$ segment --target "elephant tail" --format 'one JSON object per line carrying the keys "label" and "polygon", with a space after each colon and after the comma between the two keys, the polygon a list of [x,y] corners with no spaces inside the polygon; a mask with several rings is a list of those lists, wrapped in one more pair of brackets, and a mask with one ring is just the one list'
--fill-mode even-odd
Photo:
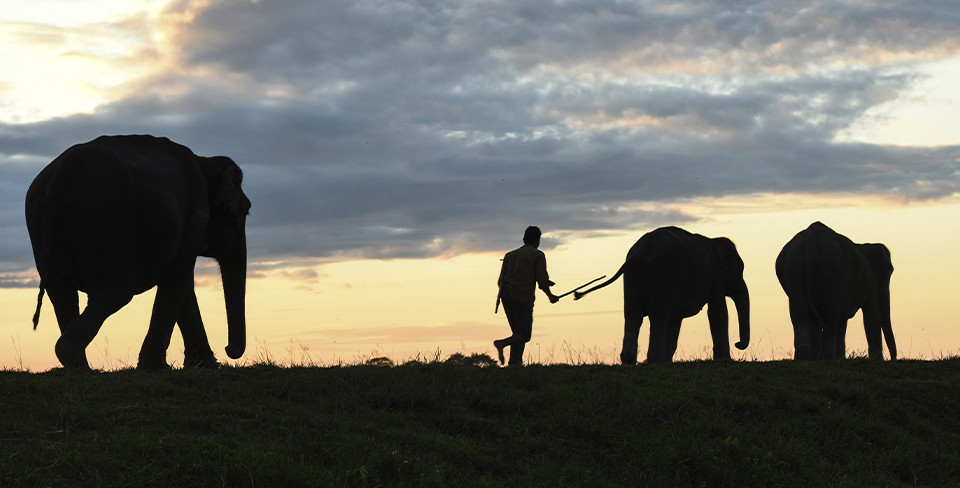
{"label": "elephant tail", "polygon": [[578,300],[587,294],[593,291],[604,287],[616,281],[623,273],[627,263],[625,262],[620,268],[610,279],[587,290],[582,292],[578,291],[574,292],[574,300]]}
{"label": "elephant tail", "polygon": [[41,308],[43,302],[43,298],[45,291],[42,282],[39,287],[39,294],[38,294],[36,310],[32,320],[33,322],[33,329],[36,330],[38,326]]}

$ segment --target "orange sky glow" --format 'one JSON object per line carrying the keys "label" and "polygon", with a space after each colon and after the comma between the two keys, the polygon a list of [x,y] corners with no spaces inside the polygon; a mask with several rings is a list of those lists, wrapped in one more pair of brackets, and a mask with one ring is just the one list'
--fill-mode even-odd
{"label": "orange sky glow", "polygon": [[[285,364],[337,365],[385,355],[397,362],[460,353],[497,355],[491,341],[510,335],[504,314],[493,314],[500,257],[520,243],[524,223],[543,228],[548,266],[556,294],[618,269],[629,247],[643,234],[669,222],[590,228],[579,223],[561,228],[542,213],[527,212],[521,200],[514,215],[504,215],[498,242],[512,243],[497,249],[455,240],[474,235],[467,224],[420,246],[421,255],[352,255],[341,247],[325,255],[262,254],[247,283],[247,355],[233,363],[225,357],[226,330],[222,291],[212,273],[197,274],[197,292],[206,328],[217,359],[235,365],[267,360]],[[893,94],[877,89],[877,100],[823,144],[867,145],[885,151],[922,149],[956,151],[960,136],[960,45],[939,43],[917,53],[862,46],[792,65],[773,61],[804,46],[784,43],[711,58],[677,56],[645,69],[658,52],[646,50],[579,60],[559,57],[510,80],[518,91],[554,92],[539,76],[570,86],[529,112],[554,122],[527,134],[439,122],[404,119],[387,127],[415,125],[409,134],[438,133],[433,145],[457,144],[497,161],[536,150],[521,150],[504,157],[513,147],[552,138],[587,145],[608,136],[612,140],[648,137],[668,156],[688,145],[681,136],[700,129],[697,141],[718,152],[735,145],[749,156],[754,139],[738,140],[737,131],[701,115],[729,111],[731,120],[752,119],[714,101],[751,84],[797,76],[848,69],[876,70],[876,77],[909,78]],[[857,242],[883,242],[890,248],[895,270],[891,281],[892,322],[901,358],[932,359],[960,354],[960,329],[955,310],[960,291],[960,190],[952,188],[956,170],[940,180],[919,178],[896,187],[864,184],[848,191],[827,182],[819,193],[794,190],[787,184],[765,190],[702,191],[699,196],[649,198],[642,193],[590,208],[619,213],[691,216],[677,226],[712,237],[729,236],[744,258],[751,299],[752,342],[746,351],[731,350],[737,360],[773,360],[793,358],[792,332],[784,294],[774,274],[774,260],[786,241],[817,219]],[[48,2],[11,1],[0,15],[0,52],[6,68],[0,75],[0,135],[21,133],[44,140],[39,128],[63,131],[65,139],[84,133],[79,129],[59,129],[58,122],[106,119],[129,109],[122,103],[146,92],[143,100],[198,110],[226,99],[249,102],[253,116],[236,116],[245,124],[257,124],[259,115],[298,104],[303,84],[266,73],[260,80],[240,62],[228,73],[214,51],[185,55],[186,46],[210,41],[189,27],[227,5],[217,1],[185,2],[182,10],[172,11],[173,2]],[[622,335],[622,296],[619,282],[578,302],[569,297],[552,306],[539,291],[527,361],[542,363],[617,363]],[[52,349],[59,333],[51,304],[45,300],[38,330],[30,329],[37,288],[0,288],[0,368],[42,371],[59,366]],[[152,307],[153,292],[147,292],[108,320],[86,352],[93,368],[134,367]],[[638,111],[577,106],[574,93],[601,85],[628,98],[648,90],[689,89],[721,108]],[[705,312],[683,322],[677,359],[709,359],[711,345]],[[820,129],[820,118],[832,120],[835,100],[811,101],[770,126],[801,120],[798,138]],[[359,86],[345,75],[331,72],[308,87],[324,110]],[[202,117],[172,110],[141,126],[192,134],[191,121]],[[8,254],[20,256],[10,275],[32,279],[25,225]],[[411,149],[398,143],[396,153],[407,151],[397,173],[415,174],[432,147]],[[860,315],[848,324],[847,353],[867,353]],[[23,184],[2,186],[12,193],[9,228],[22,221]],[[510,67],[525,65],[545,48],[533,41],[512,52]],[[255,225],[271,195],[256,195],[256,181],[248,179],[253,208],[248,225]],[[357,228],[413,234],[417,226],[363,221]],[[350,148],[354,166],[380,158],[363,141]],[[28,160],[39,170],[39,155],[0,152],[9,168]],[[292,138],[282,143],[307,153],[305,161],[327,157]],[[174,364],[182,362],[182,343],[176,331],[167,359]],[[446,102],[472,87],[465,81],[444,92]],[[215,129],[210,141],[240,141],[246,136],[223,135]],[[645,356],[649,322],[640,333],[640,360]],[[564,208],[563,194],[537,204]],[[737,338],[735,310],[730,308],[730,338]],[[492,84],[477,83],[476,97],[485,97]],[[137,132],[121,124],[103,123],[119,132]],[[51,10],[60,12],[58,23],[44,22]],[[534,157],[514,167],[531,167],[540,160]],[[699,187],[687,177],[678,187]],[[781,105],[797,103],[785,92]],[[230,147],[216,146],[223,154],[233,154]],[[414,99],[410,105],[429,105],[428,101]],[[903,160],[903,169],[921,162]],[[343,149],[330,143],[331,155]],[[470,119],[469,109],[456,116]]]}

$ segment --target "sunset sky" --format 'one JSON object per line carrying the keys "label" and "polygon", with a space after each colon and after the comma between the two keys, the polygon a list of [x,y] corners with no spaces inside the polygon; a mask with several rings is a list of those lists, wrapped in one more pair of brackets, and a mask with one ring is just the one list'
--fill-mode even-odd
{"label": "sunset sky", "polygon": [[[938,1],[796,1],[792,2],[548,1],[182,0],[178,1],[0,0],[0,303],[0,368],[46,369],[58,365],[52,349],[59,332],[48,300],[36,333],[31,327],[38,282],[23,215],[24,194],[34,176],[66,147],[106,134],[146,133],[169,137],[203,155],[229,155],[245,170],[244,188],[253,205],[247,225],[249,253],[247,360],[334,364],[383,355],[399,360],[462,352],[495,354],[492,341],[510,334],[504,315],[493,313],[500,257],[519,245],[525,226],[541,226],[548,268],[558,293],[617,270],[630,246],[643,234],[666,224],[734,240],[743,258],[753,306],[751,347],[736,358],[763,360],[793,357],[793,339],[785,297],[774,275],[774,257],[793,235],[818,219],[857,242],[884,242],[893,253],[892,320],[901,358],[931,358],[960,354],[960,252],[960,4]],[[570,296],[554,306],[539,294],[528,360],[544,362],[616,362],[622,333],[622,289],[619,283],[574,303]],[[108,320],[87,353],[93,367],[134,365],[149,320],[151,291]],[[197,271],[198,299],[217,358],[225,360],[226,327],[216,265],[201,258]],[[704,313],[683,323],[678,359],[708,357],[710,341]],[[848,352],[866,353],[860,316],[848,326]],[[177,332],[167,362],[182,362],[182,346]],[[648,322],[641,331],[641,359],[645,358]]]}

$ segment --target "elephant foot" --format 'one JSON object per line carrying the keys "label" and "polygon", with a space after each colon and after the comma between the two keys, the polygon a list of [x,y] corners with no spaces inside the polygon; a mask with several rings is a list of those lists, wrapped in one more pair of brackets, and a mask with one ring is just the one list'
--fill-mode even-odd
{"label": "elephant foot", "polygon": [[138,362],[137,367],[137,371],[161,371],[173,369],[162,359],[158,358],[153,359],[145,358],[141,357]]}
{"label": "elephant foot", "polygon": [[713,361],[732,361],[732,358],[730,354],[729,349],[725,350],[714,350],[713,357]]}
{"label": "elephant foot", "polygon": [[61,336],[58,340],[55,346],[55,353],[58,359],[65,368],[73,368],[85,370],[90,370],[85,353],[85,348],[68,340]]}
{"label": "elephant foot", "polygon": [[648,357],[645,362],[647,364],[668,364],[672,363],[672,358],[666,358],[668,359],[660,358],[650,358]]}
{"label": "elephant foot", "polygon": [[622,351],[620,355],[621,365],[637,365],[637,353],[631,353],[626,351]]}
{"label": "elephant foot", "polygon": [[190,355],[185,355],[184,364],[183,363],[184,368],[216,369],[221,365],[212,353],[208,356]]}

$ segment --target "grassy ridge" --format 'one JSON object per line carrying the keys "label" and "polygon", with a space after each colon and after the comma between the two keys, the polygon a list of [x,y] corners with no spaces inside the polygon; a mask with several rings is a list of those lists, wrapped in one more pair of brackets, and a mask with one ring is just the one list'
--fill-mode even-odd
{"label": "grassy ridge", "polygon": [[535,366],[505,369],[432,363],[385,367],[284,368],[269,366],[144,374],[128,371],[84,375],[60,370],[39,374],[0,371],[0,486],[504,486],[915,486],[957,486],[960,482],[960,359],[935,361],[752,362],[738,363],[689,362],[669,365],[613,366]]}

